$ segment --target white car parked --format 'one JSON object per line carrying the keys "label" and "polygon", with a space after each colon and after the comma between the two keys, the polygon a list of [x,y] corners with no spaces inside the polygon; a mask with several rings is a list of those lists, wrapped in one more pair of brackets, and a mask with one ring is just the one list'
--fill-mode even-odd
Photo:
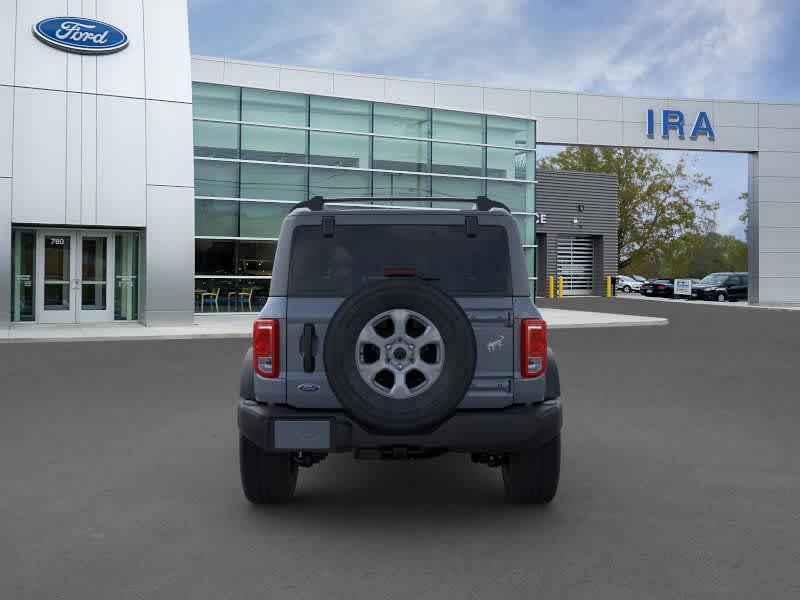
{"label": "white car parked", "polygon": [[616,287],[617,291],[621,291],[626,293],[639,292],[643,282],[631,276],[625,275],[618,275]]}

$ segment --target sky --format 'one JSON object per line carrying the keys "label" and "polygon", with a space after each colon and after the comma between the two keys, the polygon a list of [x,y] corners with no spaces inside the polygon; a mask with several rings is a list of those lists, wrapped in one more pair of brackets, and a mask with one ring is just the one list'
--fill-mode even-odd
{"label": "sky", "polygon": [[[192,53],[282,64],[431,79],[473,82],[497,86],[643,95],[777,101],[800,101],[800,68],[796,61],[800,47],[800,3],[796,0],[626,0],[622,1],[428,0],[378,1],[296,0],[292,2],[265,2],[261,0],[189,0]],[[737,195],[746,189],[747,160],[744,154],[694,153],[697,170],[712,177],[714,187],[708,199],[719,202],[718,231],[744,237],[738,217],[743,207]],[[541,146],[542,155],[558,149]]]}

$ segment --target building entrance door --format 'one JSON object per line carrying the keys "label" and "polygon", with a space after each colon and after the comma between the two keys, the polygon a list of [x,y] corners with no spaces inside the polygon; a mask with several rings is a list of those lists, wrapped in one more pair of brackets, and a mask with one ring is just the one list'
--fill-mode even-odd
{"label": "building entrance door", "polygon": [[591,295],[593,285],[594,253],[593,239],[589,237],[559,237],[557,251],[557,274],[564,277],[564,295]]}
{"label": "building entrance door", "polygon": [[114,319],[113,282],[113,266],[110,258],[113,254],[113,237],[111,233],[99,231],[67,231],[43,230],[38,232],[36,281],[38,321],[42,323],[66,323],[110,321]]}

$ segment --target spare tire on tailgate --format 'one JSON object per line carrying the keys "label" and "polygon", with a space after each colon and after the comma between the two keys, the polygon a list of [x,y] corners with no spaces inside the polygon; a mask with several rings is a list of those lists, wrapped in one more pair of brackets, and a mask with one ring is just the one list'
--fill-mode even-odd
{"label": "spare tire on tailgate", "polygon": [[324,361],[329,384],[348,414],[365,429],[381,434],[409,434],[424,433],[437,427],[453,413],[471,385],[476,364],[476,345],[471,323],[457,302],[437,287],[415,278],[392,278],[366,286],[345,300],[331,319],[325,336]]}

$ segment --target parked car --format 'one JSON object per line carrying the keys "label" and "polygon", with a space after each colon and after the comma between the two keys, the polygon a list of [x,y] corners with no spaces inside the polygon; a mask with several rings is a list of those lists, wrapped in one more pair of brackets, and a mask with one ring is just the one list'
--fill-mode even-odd
{"label": "parked car", "polygon": [[477,210],[431,211],[364,209],[336,210],[331,201],[316,197],[296,205],[282,223],[268,300],[254,323],[252,345],[244,357],[240,382],[238,412],[241,482],[246,499],[257,504],[289,501],[294,494],[299,467],[310,467],[332,453],[348,453],[359,459],[418,459],[435,457],[449,451],[469,454],[474,462],[500,468],[507,496],[511,501],[544,504],[554,499],[559,481],[562,413],[557,363],[547,343],[546,324],[532,301],[517,224],[508,207],[483,197],[473,200]]}
{"label": "parked car", "polygon": [[720,302],[742,300],[746,300],[748,295],[748,273],[727,272],[711,273],[705,277],[698,283],[692,286],[692,298],[703,300],[715,300]]}
{"label": "parked car", "polygon": [[645,296],[673,298],[674,294],[674,280],[670,279],[655,279],[655,280],[645,283],[641,286],[640,293]]}
{"label": "parked car", "polygon": [[616,287],[617,291],[622,291],[626,293],[637,292],[639,291],[643,283],[631,276],[625,275],[617,275],[617,283]]}

